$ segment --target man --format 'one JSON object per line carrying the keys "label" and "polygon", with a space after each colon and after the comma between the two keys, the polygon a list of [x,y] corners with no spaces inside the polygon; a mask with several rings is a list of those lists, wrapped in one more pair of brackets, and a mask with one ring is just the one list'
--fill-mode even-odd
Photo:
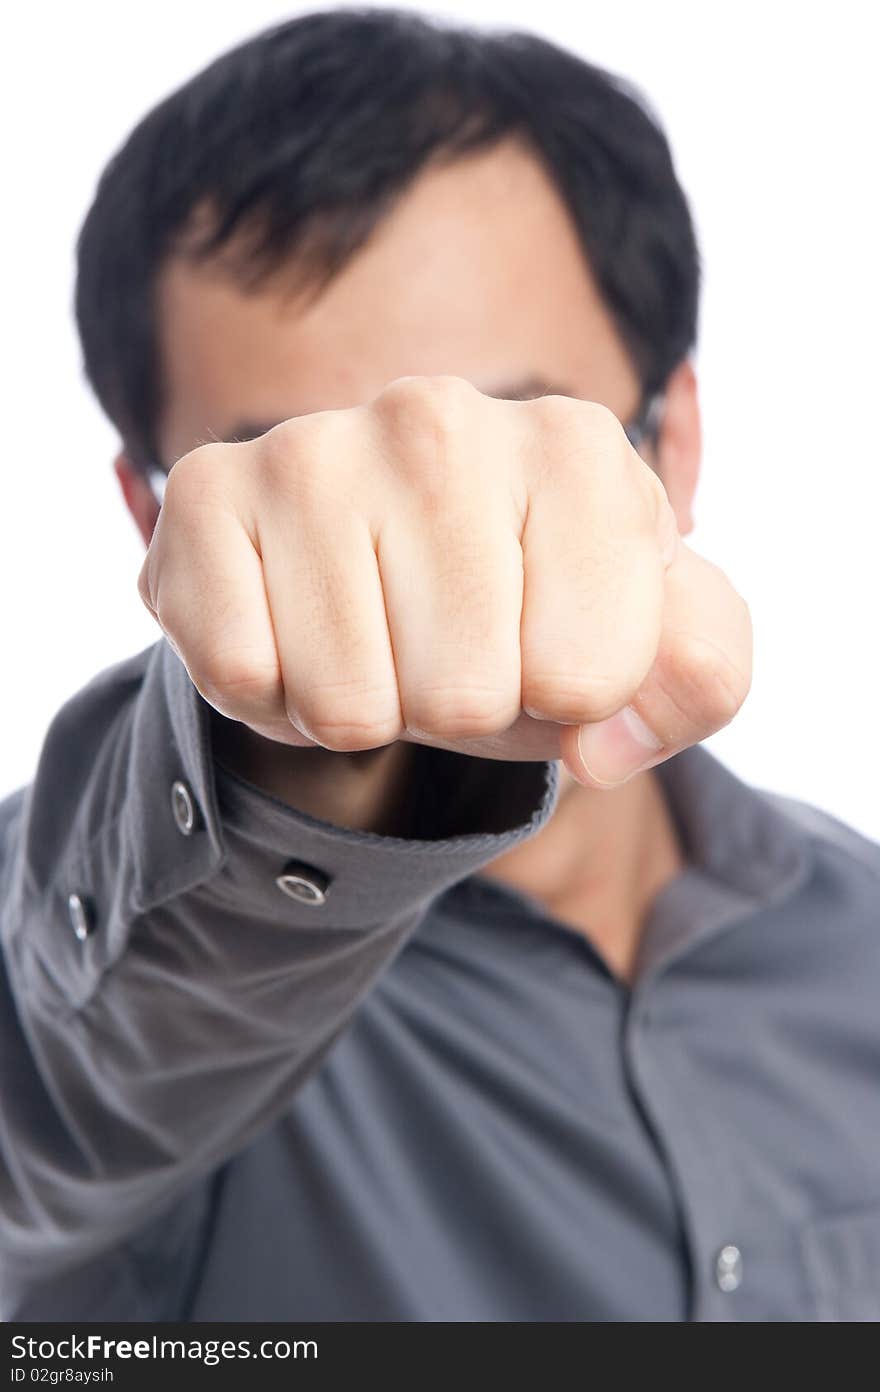
{"label": "man", "polygon": [[876,1318],[880,1313],[880,937],[877,932],[880,849],[825,814],[742,784],[699,744],[739,710],[751,679],[749,611],[724,574],[686,546],[701,446],[693,366],[699,263],[688,209],[657,121],[626,84],[527,34],[477,34],[378,10],[307,15],[258,37],[217,61],[147,115],[106,169],[80,237],[77,311],[88,375],[123,440],[116,475],[148,549],[138,590],[163,631],[156,645],[94,678],[52,721],[33,782],[0,809],[4,975],[0,1298],[4,1319],[735,1320]]}

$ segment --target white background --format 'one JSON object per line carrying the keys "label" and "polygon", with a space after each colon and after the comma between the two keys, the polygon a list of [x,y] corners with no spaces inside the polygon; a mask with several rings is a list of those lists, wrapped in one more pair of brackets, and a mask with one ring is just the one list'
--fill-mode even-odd
{"label": "white background", "polygon": [[[753,690],[737,720],[707,745],[744,779],[815,803],[880,840],[878,630],[880,496],[878,226],[876,201],[878,109],[871,3],[737,3],[531,3],[407,5],[475,23],[530,28],[636,80],[660,110],[695,214],[706,269],[699,357],[706,451],[691,545],[720,564],[751,604],[757,642]],[[266,25],[308,8],[251,0],[123,5],[81,0],[74,6],[18,6],[5,23],[2,103],[4,211],[2,223],[4,386],[0,576],[3,630],[0,796],[31,780],[47,724],[60,705],[96,673],[151,644],[159,635],[135,592],[144,549],[110,470],[116,439],[84,385],[71,309],[74,240],[103,165],[145,111],[219,52]]]}

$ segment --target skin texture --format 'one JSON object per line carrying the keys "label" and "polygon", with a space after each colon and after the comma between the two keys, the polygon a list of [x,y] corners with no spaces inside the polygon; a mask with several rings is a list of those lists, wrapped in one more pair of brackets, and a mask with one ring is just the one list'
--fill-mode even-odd
{"label": "skin texture", "polygon": [[[139,584],[142,598],[175,641],[155,602],[156,571],[171,575],[172,524],[218,475],[207,473],[203,443],[239,437],[247,422],[265,426],[318,412],[375,411],[377,398],[384,401],[381,432],[372,413],[358,418],[364,428],[327,449],[326,480],[348,497],[381,454],[383,465],[460,409],[461,393],[425,395],[397,379],[459,379],[488,395],[506,395],[511,384],[546,382],[551,392],[604,406],[620,420],[631,419],[640,397],[638,378],[593,281],[566,209],[532,153],[512,140],[422,173],[362,250],[316,299],[279,281],[245,295],[218,265],[195,266],[181,257],[168,260],[159,282],[158,309],[166,397],[160,435],[164,464],[175,464],[159,529],[157,503],[122,451],[114,463],[128,509],[150,549]],[[584,720],[603,723],[627,702],[664,735],[663,748],[646,751],[655,763],[728,723],[745,697],[750,679],[750,628],[747,608],[720,571],[685,547],[700,463],[700,420],[694,371],[686,361],[671,377],[656,458],[643,451],[664,484],[667,519],[658,505],[655,540],[667,628],[653,634],[656,668],[605,710],[599,698],[542,710],[545,719],[509,714],[506,726],[469,725],[427,730],[423,742],[494,757],[562,758],[563,793],[554,817],[539,834],[485,868],[482,874],[515,884],[589,937],[622,982],[632,979],[643,920],[658,890],[683,869],[684,853],[651,769],[609,788],[599,776],[612,770],[607,751],[622,753],[620,718],[592,752],[589,770],[578,755],[577,729]],[[323,739],[318,748],[292,725],[261,725],[199,686],[215,708],[216,749],[219,760],[297,807],[333,821],[393,833],[416,733],[416,724],[371,748]],[[541,443],[513,447],[510,421],[533,423],[536,406],[490,404],[475,395],[456,440],[479,438],[518,459],[520,496],[535,490],[540,464],[563,471],[567,439],[601,452],[619,447],[602,413],[541,418]],[[253,444],[210,455],[243,513],[246,486],[266,490],[267,452]],[[629,581],[630,565],[621,554],[606,564],[594,563],[598,594],[616,595]],[[624,509],[655,506],[650,486],[635,472]],[[545,539],[589,510],[568,500]],[[289,460],[302,446],[303,430],[281,436]],[[333,461],[360,451],[364,465],[350,473]],[[602,602],[582,610],[601,628]],[[591,556],[603,546],[594,522]],[[614,647],[614,627],[602,641]]]}

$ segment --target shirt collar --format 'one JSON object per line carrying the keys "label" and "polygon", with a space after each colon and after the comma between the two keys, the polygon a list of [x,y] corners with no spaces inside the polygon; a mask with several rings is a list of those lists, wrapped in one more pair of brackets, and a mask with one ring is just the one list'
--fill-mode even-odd
{"label": "shirt collar", "polygon": [[702,745],[694,745],[654,769],[678,829],[688,861],[685,869],[659,891],[651,908],[642,936],[636,972],[638,979],[667,965],[671,958],[757,912],[790,898],[808,878],[813,856],[811,837],[764,792],[742,781]]}

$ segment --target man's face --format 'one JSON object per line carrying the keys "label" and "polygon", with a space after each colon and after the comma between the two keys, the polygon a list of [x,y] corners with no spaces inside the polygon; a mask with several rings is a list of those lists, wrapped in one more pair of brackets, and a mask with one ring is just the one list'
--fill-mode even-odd
{"label": "man's face", "polygon": [[512,139],[444,166],[427,169],[407,190],[392,213],[313,304],[290,298],[279,283],[248,295],[211,263],[199,267],[173,257],[162,270],[159,287],[160,351],[167,397],[159,437],[165,467],[201,442],[252,435],[292,415],[361,404],[373,398],[388,381],[403,375],[452,374],[465,378],[485,393],[506,396],[561,392],[601,402],[626,421],[640,401],[639,381],[595,286],[567,209],[536,159]]}

